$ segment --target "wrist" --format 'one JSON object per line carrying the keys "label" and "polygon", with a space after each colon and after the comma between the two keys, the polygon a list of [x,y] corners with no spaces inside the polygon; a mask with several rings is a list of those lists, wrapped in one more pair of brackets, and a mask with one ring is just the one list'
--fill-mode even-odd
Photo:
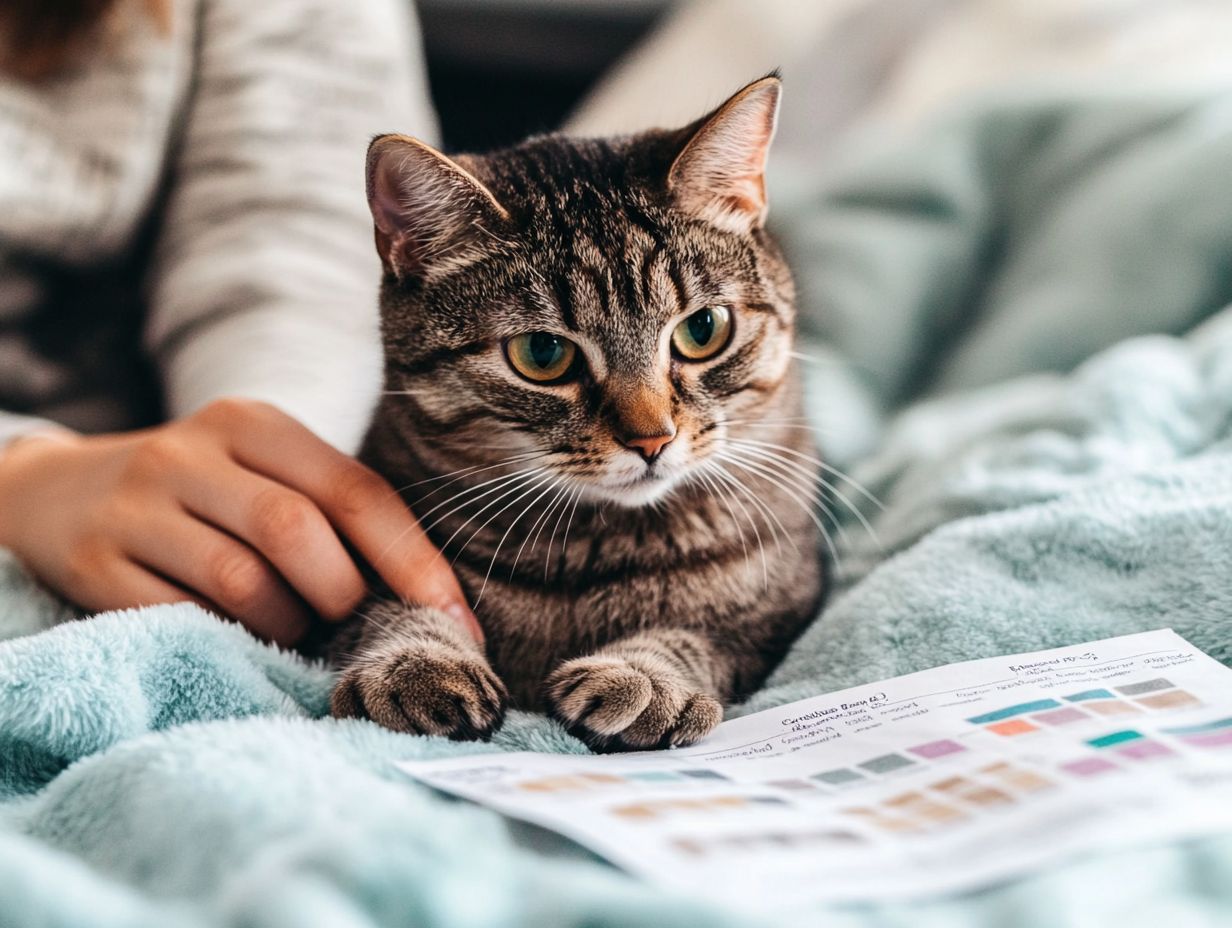
{"label": "wrist", "polygon": [[56,425],[48,425],[12,438],[0,445],[0,471],[6,463],[26,458],[28,454],[37,454],[39,450],[51,446],[65,447],[77,445],[81,440],[81,436],[66,428]]}
{"label": "wrist", "polygon": [[52,466],[56,454],[76,445],[83,439],[75,433],[59,426],[48,426],[14,437],[0,446],[0,545],[13,546],[13,526],[18,520],[18,504],[22,497],[23,487],[28,487],[27,475]]}

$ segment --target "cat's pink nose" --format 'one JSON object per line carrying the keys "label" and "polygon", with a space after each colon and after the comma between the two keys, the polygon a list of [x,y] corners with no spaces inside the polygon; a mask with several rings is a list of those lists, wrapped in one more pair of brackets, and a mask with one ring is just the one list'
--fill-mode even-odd
{"label": "cat's pink nose", "polygon": [[662,451],[675,437],[676,433],[674,425],[670,427],[670,432],[654,435],[626,436],[621,438],[622,443],[627,447],[638,451],[648,463],[656,459]]}

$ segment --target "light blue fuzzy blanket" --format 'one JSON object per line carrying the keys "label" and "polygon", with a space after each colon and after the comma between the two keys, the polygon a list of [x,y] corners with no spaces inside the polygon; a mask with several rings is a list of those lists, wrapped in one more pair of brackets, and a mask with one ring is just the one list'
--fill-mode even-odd
{"label": "light blue fuzzy blanket", "polygon": [[[775,201],[814,321],[809,393],[834,457],[886,503],[883,513],[866,506],[881,548],[854,518],[845,522],[839,595],[749,707],[754,708],[943,663],[1170,626],[1224,662],[1232,662],[1232,307],[1232,132],[1232,108],[1219,99],[1102,100],[1004,102],[979,108],[823,181],[784,170]],[[545,719],[515,713],[491,747],[462,746],[323,719],[329,676],[188,605],[109,615],[40,631],[67,612],[5,559],[0,562],[0,678],[0,926],[450,926],[747,925],[757,918],[710,911],[703,900],[669,896],[484,811],[439,799],[392,770],[392,760],[472,750],[581,750]],[[1216,924],[1232,921],[1232,837],[1082,859],[1002,887],[907,907],[871,905],[795,914],[798,924],[939,926]],[[921,392],[934,397],[894,417],[898,405]]]}

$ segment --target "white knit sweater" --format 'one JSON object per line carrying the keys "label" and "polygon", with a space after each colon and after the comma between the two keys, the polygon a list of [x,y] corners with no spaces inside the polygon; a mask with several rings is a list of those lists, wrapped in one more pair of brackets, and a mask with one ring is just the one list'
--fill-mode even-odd
{"label": "white knit sweater", "polygon": [[0,78],[0,443],[48,421],[90,431],[128,428],[183,415],[220,396],[245,396],[275,403],[341,449],[355,450],[380,383],[376,296],[379,274],[363,187],[363,153],[372,134],[394,130],[431,138],[435,132],[408,2],[395,0],[174,0],[171,33],[162,35],[137,2],[123,6],[108,40],[70,72],[37,87]]}

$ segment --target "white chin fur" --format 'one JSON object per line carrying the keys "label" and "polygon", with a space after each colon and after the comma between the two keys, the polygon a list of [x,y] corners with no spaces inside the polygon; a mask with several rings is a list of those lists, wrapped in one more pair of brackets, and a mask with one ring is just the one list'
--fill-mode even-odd
{"label": "white chin fur", "polygon": [[680,474],[657,479],[643,481],[629,485],[611,487],[599,485],[587,485],[582,496],[594,502],[609,502],[628,508],[641,508],[652,504],[664,498],[680,481]]}

